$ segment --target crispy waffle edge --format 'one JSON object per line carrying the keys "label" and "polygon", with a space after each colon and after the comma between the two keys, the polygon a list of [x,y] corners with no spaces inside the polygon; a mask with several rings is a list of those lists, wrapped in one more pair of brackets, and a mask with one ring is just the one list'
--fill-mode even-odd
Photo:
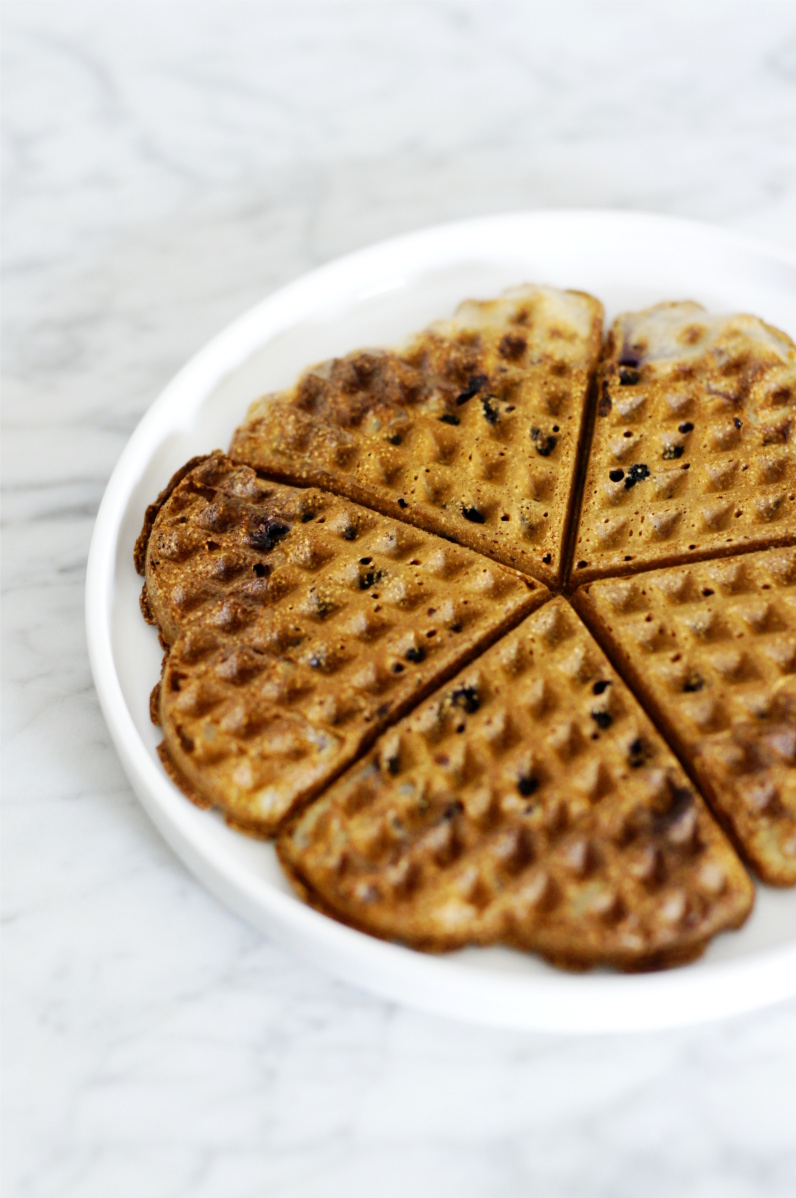
{"label": "crispy waffle edge", "polygon": [[[622,973],[629,974],[663,971],[698,960],[705,952],[712,939],[722,932],[735,931],[742,927],[751,914],[754,903],[754,891],[747,908],[739,908],[738,916],[718,931],[707,935],[704,939],[674,948],[667,952],[653,952],[648,954],[593,958],[576,952],[539,947],[531,949],[517,938],[506,936],[499,944],[525,954],[530,953],[543,959],[551,966],[573,973],[585,973],[601,967],[613,968]],[[386,943],[397,943],[417,951],[440,956],[466,948],[495,948],[495,940],[474,937],[464,944],[460,941],[429,937],[410,941],[400,941],[328,905],[296,865],[286,846],[286,836],[290,828],[286,824],[275,841],[276,852],[281,866],[296,895],[316,912],[358,932],[374,937]]]}
{"label": "crispy waffle edge", "polygon": [[146,554],[150,536],[158,514],[181,481],[196,467],[208,459],[224,453],[220,450],[214,450],[207,454],[197,455],[190,459],[174,473],[166,486],[152,503],[147,506],[145,513],[142,529],[136,541],[134,549],[134,562],[136,570],[139,575],[144,576],[146,564]]}

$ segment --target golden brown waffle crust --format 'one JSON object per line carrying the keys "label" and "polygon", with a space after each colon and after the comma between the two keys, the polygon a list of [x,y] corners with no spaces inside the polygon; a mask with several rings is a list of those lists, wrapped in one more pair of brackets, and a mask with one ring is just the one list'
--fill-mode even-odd
{"label": "golden brown waffle crust", "polygon": [[[600,355],[602,307],[587,293],[524,286],[492,301],[471,301],[395,350],[360,351],[310,369],[293,390],[255,402],[230,449],[192,458],[149,506],[135,550],[144,618],[157,627],[166,656],[150,710],[164,732],[159,754],[169,777],[198,807],[216,807],[242,833],[277,837],[277,854],[297,893],[319,911],[364,932],[432,952],[499,943],[533,951],[564,968],[656,969],[694,959],[717,932],[741,926],[753,905],[753,887],[731,845],[771,885],[796,885],[796,607],[780,563],[796,561],[796,349],[789,337],[751,315],[712,316],[688,300],[617,317]],[[367,813],[408,787],[414,767],[426,775],[435,827],[422,827],[419,851],[378,861],[395,827]],[[650,637],[673,638],[669,675],[699,671],[708,657],[716,692],[665,698],[646,648]],[[452,696],[472,691],[489,696],[502,727],[528,725],[496,751],[481,718]],[[515,670],[505,664],[524,635],[535,645],[535,692],[514,696]],[[663,594],[609,615],[608,592],[644,588],[648,581]],[[406,878],[419,862],[424,880],[442,872],[413,912]],[[752,667],[737,665],[734,620],[755,635]],[[519,776],[545,785],[520,817],[515,790]],[[513,783],[488,772],[521,750],[528,759]],[[475,861],[475,877],[459,877],[443,917],[438,894]],[[358,865],[328,865],[347,837]],[[594,710],[580,709],[586,684],[604,687]],[[427,581],[435,590],[426,630],[420,591]],[[636,824],[627,824],[623,786],[634,795]],[[682,618],[699,644],[682,639]],[[444,775],[444,805],[433,788]]]}
{"label": "golden brown waffle crust", "polygon": [[582,586],[572,600],[692,774],[715,814],[761,879],[771,885],[796,885],[796,548],[778,548],[736,557],[645,572],[626,579],[606,579]]}
{"label": "golden brown waffle crust", "polygon": [[231,456],[288,483],[319,486],[390,516],[454,540],[554,586],[560,585],[573,511],[575,474],[582,450],[588,398],[601,343],[602,305],[586,293],[525,286],[492,301],[466,301],[451,320],[437,322],[397,350],[360,351],[307,370],[293,391],[267,396],[254,404],[232,440]]}
{"label": "golden brown waffle crust", "polygon": [[374,748],[283,831],[277,846],[280,859],[298,892],[318,908],[359,929],[432,952],[500,942],[539,952],[557,964],[579,969],[602,963],[625,969],[651,969],[693,958],[719,929],[741,925],[752,905],[753,890],[747,874],[675,759],[565,600],[552,599],[383,736]]}
{"label": "golden brown waffle crust", "polygon": [[[520,952],[534,951],[552,966],[574,973],[582,973],[604,966],[629,974],[666,970],[698,960],[705,952],[709,938],[694,939],[676,948],[639,955],[619,952],[611,957],[576,944],[556,945],[551,936],[549,944],[534,946],[533,950],[520,938],[507,934],[502,942],[508,947]],[[414,939],[401,939],[389,933],[370,926],[367,921],[327,903],[302,873],[286,846],[285,836],[279,836],[275,847],[281,867],[298,897],[320,914],[354,930],[389,943],[401,943],[417,951],[438,955],[455,952],[465,947],[488,948],[495,944],[489,936],[480,937],[475,933],[464,942],[459,938],[422,934]],[[753,903],[753,895],[748,908],[741,907],[741,912],[723,930],[738,930],[748,919]]]}
{"label": "golden brown waffle crust", "polygon": [[571,588],[596,578],[796,543],[796,347],[786,335],[751,315],[713,316],[691,301],[665,304],[619,316],[610,330],[598,373],[597,404],[570,580]]}
{"label": "golden brown waffle crust", "polygon": [[217,450],[205,455],[198,455],[190,459],[174,473],[166,486],[159,494],[154,502],[147,507],[142,528],[136,541],[134,549],[134,562],[136,571],[144,577],[146,569],[146,555],[151,535],[157,516],[174,491],[184,478],[198,466],[208,460],[221,455],[222,451]]}
{"label": "golden brown waffle crust", "polygon": [[161,756],[167,770],[193,802],[220,807],[236,828],[270,836],[291,811],[312,797],[372,742],[382,728],[547,597],[544,585],[461,548],[316,489],[298,489],[258,478],[251,469],[215,452],[180,473],[149,512],[139,545],[146,577],[141,609],[158,628],[166,651],[161,681],[150,706],[165,736]]}

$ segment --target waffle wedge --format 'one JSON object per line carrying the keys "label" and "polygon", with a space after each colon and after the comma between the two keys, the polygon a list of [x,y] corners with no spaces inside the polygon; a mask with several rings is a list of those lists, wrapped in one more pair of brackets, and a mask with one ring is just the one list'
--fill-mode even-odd
{"label": "waffle wedge", "polygon": [[621,315],[613,325],[599,374],[599,393],[571,575],[574,585],[596,577],[732,553],[745,549],[796,541],[796,347],[786,335],[749,315],[713,316],[693,302],[660,304],[645,311]]}
{"label": "waffle wedge", "polygon": [[574,599],[693,773],[716,813],[722,818],[761,878],[775,885],[796,885],[796,548],[779,548],[737,557],[648,572],[628,579],[601,580],[581,588]]}
{"label": "waffle wedge", "polygon": [[297,890],[319,908],[360,929],[430,951],[501,942],[538,952],[556,963],[577,968],[606,963],[625,969],[658,968],[695,957],[716,932],[741,925],[753,903],[753,886],[734,851],[662,739],[566,600],[552,599],[378,740],[371,752],[284,829],[276,848]]}
{"label": "waffle wedge", "polygon": [[141,604],[147,617],[159,626],[166,651],[161,681],[153,698],[153,716],[163,729],[162,759],[174,778],[197,803],[222,808],[230,822],[248,831],[269,835],[295,806],[315,793],[364,750],[380,731],[548,595],[544,585],[457,546],[326,493],[261,481],[251,469],[216,453],[182,471],[150,510],[135,555],[146,580]]}
{"label": "waffle wedge", "polygon": [[462,303],[454,318],[431,326],[398,351],[357,352],[310,369],[290,393],[267,396],[254,404],[232,441],[231,456],[288,482],[322,486],[394,517],[447,537],[556,586],[561,577],[565,535],[573,509],[576,461],[583,433],[586,402],[600,350],[602,306],[585,293],[526,286],[493,301]]}

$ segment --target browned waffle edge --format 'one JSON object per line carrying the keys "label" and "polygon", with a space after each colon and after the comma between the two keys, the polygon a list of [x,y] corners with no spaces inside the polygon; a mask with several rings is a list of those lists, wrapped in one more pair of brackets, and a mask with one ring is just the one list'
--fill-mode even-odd
{"label": "browned waffle edge", "polygon": [[151,532],[156,518],[160,510],[181,481],[188,474],[197,466],[210,458],[223,452],[218,449],[205,454],[198,455],[190,459],[174,473],[164,489],[159,493],[155,501],[146,507],[142,529],[136,541],[134,549],[134,562],[137,573],[141,576],[145,576],[146,552]]}
{"label": "browned waffle edge", "polygon": [[[288,850],[290,828],[298,812],[283,823],[275,842],[277,857],[286,876],[298,897],[314,910],[344,926],[380,940],[430,954],[439,955],[460,950],[464,947],[494,947],[494,940],[479,941],[476,937],[463,946],[459,939],[428,938],[405,941],[395,940],[375,929],[361,924],[353,918],[327,905],[295,864]],[[534,948],[532,955],[541,957],[552,966],[576,973],[583,973],[599,967],[612,968],[624,973],[639,973],[665,970],[700,958],[717,933],[713,933],[668,952],[651,953],[645,956],[614,956],[608,960],[604,955],[591,959],[583,955],[569,954],[560,950],[547,952],[539,947]],[[743,910],[735,923],[726,926],[722,931],[735,931],[745,923],[753,910],[755,888],[749,910]],[[500,943],[528,955],[529,950],[527,945],[508,937]]]}

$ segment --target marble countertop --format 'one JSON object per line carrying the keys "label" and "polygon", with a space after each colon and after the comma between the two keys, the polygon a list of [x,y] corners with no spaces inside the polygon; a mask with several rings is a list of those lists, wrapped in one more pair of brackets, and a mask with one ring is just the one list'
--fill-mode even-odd
{"label": "marble countertop", "polygon": [[5,4],[4,8],[4,809],[4,1192],[11,1198],[227,1198],[433,1194],[616,1198],[790,1198],[796,1191],[796,1002],[717,1025],[653,1036],[582,1038],[536,1036],[466,1027],[387,1004],[320,975],[228,914],[174,859],[133,797],[110,743],[91,684],[83,629],[83,573],[93,520],[111,470],[141,414],[178,367],[214,332],[260,297],[314,265],[385,236],[436,221],[492,211],[562,205],[643,208],[712,220],[796,248],[796,10],[792,3],[598,3]]}

